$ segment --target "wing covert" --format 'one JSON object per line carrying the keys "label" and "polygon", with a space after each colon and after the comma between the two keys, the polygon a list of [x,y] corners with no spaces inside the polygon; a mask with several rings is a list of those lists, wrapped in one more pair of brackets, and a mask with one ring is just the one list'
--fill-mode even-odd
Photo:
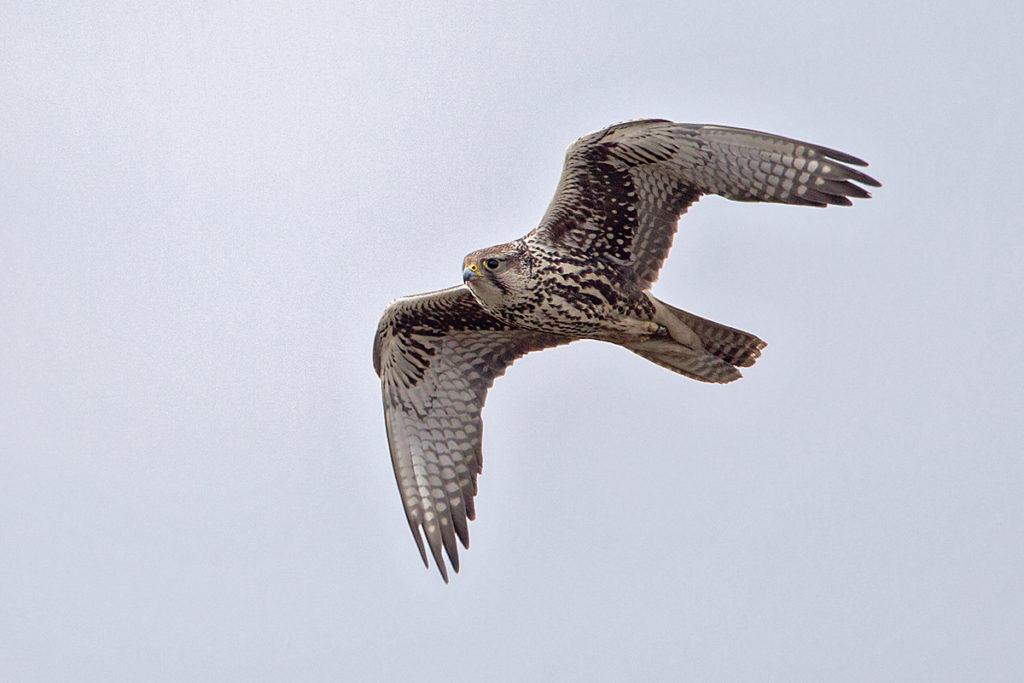
{"label": "wing covert", "polygon": [[516,359],[529,352],[569,342],[569,338],[511,327],[485,312],[464,285],[431,293],[398,299],[388,306],[379,324],[374,343],[374,367],[381,380],[386,427],[394,470],[409,525],[425,564],[429,566],[420,528],[443,578],[448,580],[442,547],[456,573],[459,567],[457,539],[468,549],[468,524],[475,516],[476,477],[482,470],[482,410],[489,387]]}

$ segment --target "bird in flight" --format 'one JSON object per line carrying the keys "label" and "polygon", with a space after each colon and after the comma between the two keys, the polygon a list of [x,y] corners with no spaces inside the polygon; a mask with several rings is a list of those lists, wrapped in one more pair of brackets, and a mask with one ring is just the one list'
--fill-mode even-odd
{"label": "bird in flight", "polygon": [[647,119],[613,125],[577,140],[569,147],[555,195],[538,227],[521,239],[471,252],[464,260],[461,286],[397,299],[387,306],[378,326],[373,347],[373,366],[381,381],[386,429],[392,462],[406,516],[424,564],[429,566],[423,537],[445,582],[449,579],[442,551],[457,573],[459,566],[457,539],[468,549],[468,521],[475,518],[476,477],[482,470],[482,410],[489,387],[519,356],[586,338],[614,343],[674,372],[699,381],[725,384],[741,377],[738,368],[752,366],[766,344],[756,336],[685,312],[656,298],[649,292],[670,249],[680,216],[703,195],[716,194],[728,199],[814,206],[851,205],[851,198],[870,198],[863,186],[880,187],[880,182],[850,166],[867,166],[863,160],[833,149],[748,129]]}

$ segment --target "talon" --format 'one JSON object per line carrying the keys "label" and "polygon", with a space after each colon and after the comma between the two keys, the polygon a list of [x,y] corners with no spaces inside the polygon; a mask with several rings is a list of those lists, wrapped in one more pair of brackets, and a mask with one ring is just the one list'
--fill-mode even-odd
{"label": "talon", "polygon": [[664,327],[658,323],[653,321],[644,321],[642,327],[642,331],[640,335],[642,341],[646,341],[657,335],[660,335],[664,333]]}

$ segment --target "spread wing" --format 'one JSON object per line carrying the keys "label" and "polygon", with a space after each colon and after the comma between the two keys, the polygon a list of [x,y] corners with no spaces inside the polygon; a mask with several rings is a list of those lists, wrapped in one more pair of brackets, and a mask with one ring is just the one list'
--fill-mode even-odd
{"label": "spread wing", "polygon": [[713,125],[679,124],[663,120],[641,120],[612,126],[579,139],[568,150],[556,194],[539,226],[526,239],[556,249],[561,246],[580,249],[621,266],[643,289],[654,282],[672,244],[679,217],[703,194],[717,194],[737,201],[758,201],[816,206],[851,205],[850,198],[867,198],[871,195],[857,184],[879,187],[878,181],[847,165],[866,166],[859,158],[828,148],[757,131]]}
{"label": "spread wing", "polygon": [[374,367],[381,380],[386,427],[394,471],[409,524],[425,564],[429,566],[420,527],[445,582],[449,579],[442,555],[443,547],[455,572],[459,569],[457,538],[468,548],[468,519],[475,519],[474,497],[477,492],[476,476],[481,472],[482,409],[489,387],[516,359],[529,352],[569,342],[569,338],[511,327],[486,313],[464,285],[431,293],[397,299],[388,306],[379,324],[373,350]]}

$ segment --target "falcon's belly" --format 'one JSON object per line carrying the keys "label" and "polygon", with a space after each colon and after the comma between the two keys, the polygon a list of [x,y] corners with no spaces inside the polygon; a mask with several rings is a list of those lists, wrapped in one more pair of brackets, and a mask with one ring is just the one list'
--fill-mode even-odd
{"label": "falcon's belly", "polygon": [[530,289],[519,292],[510,292],[492,312],[497,318],[521,327],[579,338],[588,338],[618,343],[634,341],[648,336],[659,327],[653,322],[655,311],[649,299],[636,287],[625,282],[609,269],[603,272],[589,264],[574,263],[563,258],[557,262],[535,263]]}

